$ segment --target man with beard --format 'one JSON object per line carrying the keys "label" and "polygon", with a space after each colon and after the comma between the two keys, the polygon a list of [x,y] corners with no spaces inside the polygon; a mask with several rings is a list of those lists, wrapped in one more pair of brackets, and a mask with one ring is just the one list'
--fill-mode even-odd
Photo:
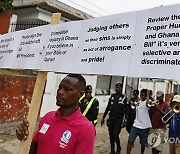
{"label": "man with beard", "polygon": [[[84,94],[86,83],[85,79],[81,75],[77,74],[68,74],[60,83],[57,92],[56,101],[57,99],[56,105],[60,107],[57,111],[52,111],[47,113],[40,121],[38,128],[33,137],[30,150],[30,154],[71,154],[93,154],[93,151],[95,139],[95,129],[93,125],[82,115],[80,110],[78,106],[79,100],[82,96]],[[16,134],[19,140],[26,140],[28,133],[28,121],[24,121],[16,130]]]}

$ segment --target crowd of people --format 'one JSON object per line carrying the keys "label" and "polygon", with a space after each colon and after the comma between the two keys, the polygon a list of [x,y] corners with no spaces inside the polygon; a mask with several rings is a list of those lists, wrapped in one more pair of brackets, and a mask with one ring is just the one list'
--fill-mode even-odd
{"label": "crowd of people", "polygon": [[[83,76],[79,74],[68,74],[60,83],[57,91],[56,104],[59,108],[57,111],[49,111],[40,121],[38,128],[33,136],[30,150],[30,154],[80,154],[93,154],[96,132],[96,127],[99,110],[99,103],[98,99],[92,96],[92,85],[86,85],[86,82]],[[164,101],[164,91],[158,91],[156,93],[155,98],[152,97],[152,90],[142,89],[139,93],[139,90],[134,90],[132,98],[128,99],[122,92],[123,87],[122,83],[115,83],[115,93],[111,95],[101,121],[101,127],[106,123],[109,132],[110,146],[111,150],[110,154],[121,154],[121,147],[119,135],[122,128],[126,127],[126,129],[129,134],[126,154],[130,154],[137,136],[139,136],[141,148],[141,154],[144,154],[146,146],[150,146],[152,149],[152,154],[160,154],[162,151],[162,146],[164,142],[164,136],[167,128],[167,124],[170,123],[169,130],[169,137],[175,137],[180,139],[180,115],[177,113],[179,109],[174,107],[178,107],[177,103],[180,103],[180,95],[175,95],[172,99],[170,105]],[[29,122],[25,120],[17,127],[16,132],[17,138],[22,141],[27,139]],[[165,122],[161,119],[163,118],[171,112],[174,114]],[[160,135],[160,140],[159,144],[154,144],[154,133],[158,138]],[[170,154],[175,154],[173,151],[176,143],[170,145]]]}

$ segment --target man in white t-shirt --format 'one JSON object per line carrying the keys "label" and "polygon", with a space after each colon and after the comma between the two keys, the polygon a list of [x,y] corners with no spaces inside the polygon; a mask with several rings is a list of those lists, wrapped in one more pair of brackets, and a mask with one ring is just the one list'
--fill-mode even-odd
{"label": "man in white t-shirt", "polygon": [[144,154],[146,143],[147,145],[147,141],[148,131],[150,127],[152,127],[150,119],[148,109],[149,111],[149,109],[146,104],[147,93],[147,89],[142,89],[140,93],[140,97],[141,99],[139,104],[136,108],[136,117],[133,126],[132,126],[128,140],[127,150],[127,154],[130,154],[133,146],[133,144],[137,136],[139,136],[140,140],[141,148],[141,154]]}

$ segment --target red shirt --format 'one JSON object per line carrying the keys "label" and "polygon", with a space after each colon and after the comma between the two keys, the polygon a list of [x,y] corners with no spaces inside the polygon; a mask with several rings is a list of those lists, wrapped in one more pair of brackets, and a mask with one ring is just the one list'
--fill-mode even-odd
{"label": "red shirt", "polygon": [[[166,129],[166,124],[164,122],[163,123],[161,119],[164,115],[155,107],[153,107],[152,110],[153,110],[152,115],[151,121],[152,125],[152,128],[155,129]],[[169,108],[169,105],[165,102],[163,102],[158,105],[161,110],[165,112],[167,112]]]}
{"label": "red shirt", "polygon": [[38,143],[38,145],[37,154],[85,154],[83,153],[89,154],[93,154],[94,145],[95,139],[95,129],[93,125],[81,114],[80,109],[76,110],[72,115],[65,117],[61,117],[60,110],[58,109],[57,111],[53,111],[46,114],[41,120],[39,124],[38,129],[35,134],[33,138],[33,141]]}

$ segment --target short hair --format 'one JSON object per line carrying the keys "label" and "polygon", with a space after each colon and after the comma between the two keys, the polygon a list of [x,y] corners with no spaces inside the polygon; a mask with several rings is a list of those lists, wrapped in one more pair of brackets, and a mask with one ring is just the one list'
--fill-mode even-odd
{"label": "short hair", "polygon": [[146,94],[144,95],[147,96],[147,89],[142,89],[141,92],[142,93]]}
{"label": "short hair", "polygon": [[152,94],[152,90],[149,90],[149,94],[153,95]]}
{"label": "short hair", "polygon": [[67,77],[70,77],[78,79],[78,81],[82,84],[83,88],[84,90],[86,86],[86,81],[84,77],[82,75],[78,74],[68,74]]}
{"label": "short hair", "polygon": [[123,87],[123,84],[119,82],[118,82],[114,85],[117,86]]}
{"label": "short hair", "polygon": [[91,85],[87,85],[85,89],[87,92],[87,90],[92,91],[92,86]]}
{"label": "short hair", "polygon": [[139,95],[139,90],[135,90],[134,89],[133,94],[135,94]]}

